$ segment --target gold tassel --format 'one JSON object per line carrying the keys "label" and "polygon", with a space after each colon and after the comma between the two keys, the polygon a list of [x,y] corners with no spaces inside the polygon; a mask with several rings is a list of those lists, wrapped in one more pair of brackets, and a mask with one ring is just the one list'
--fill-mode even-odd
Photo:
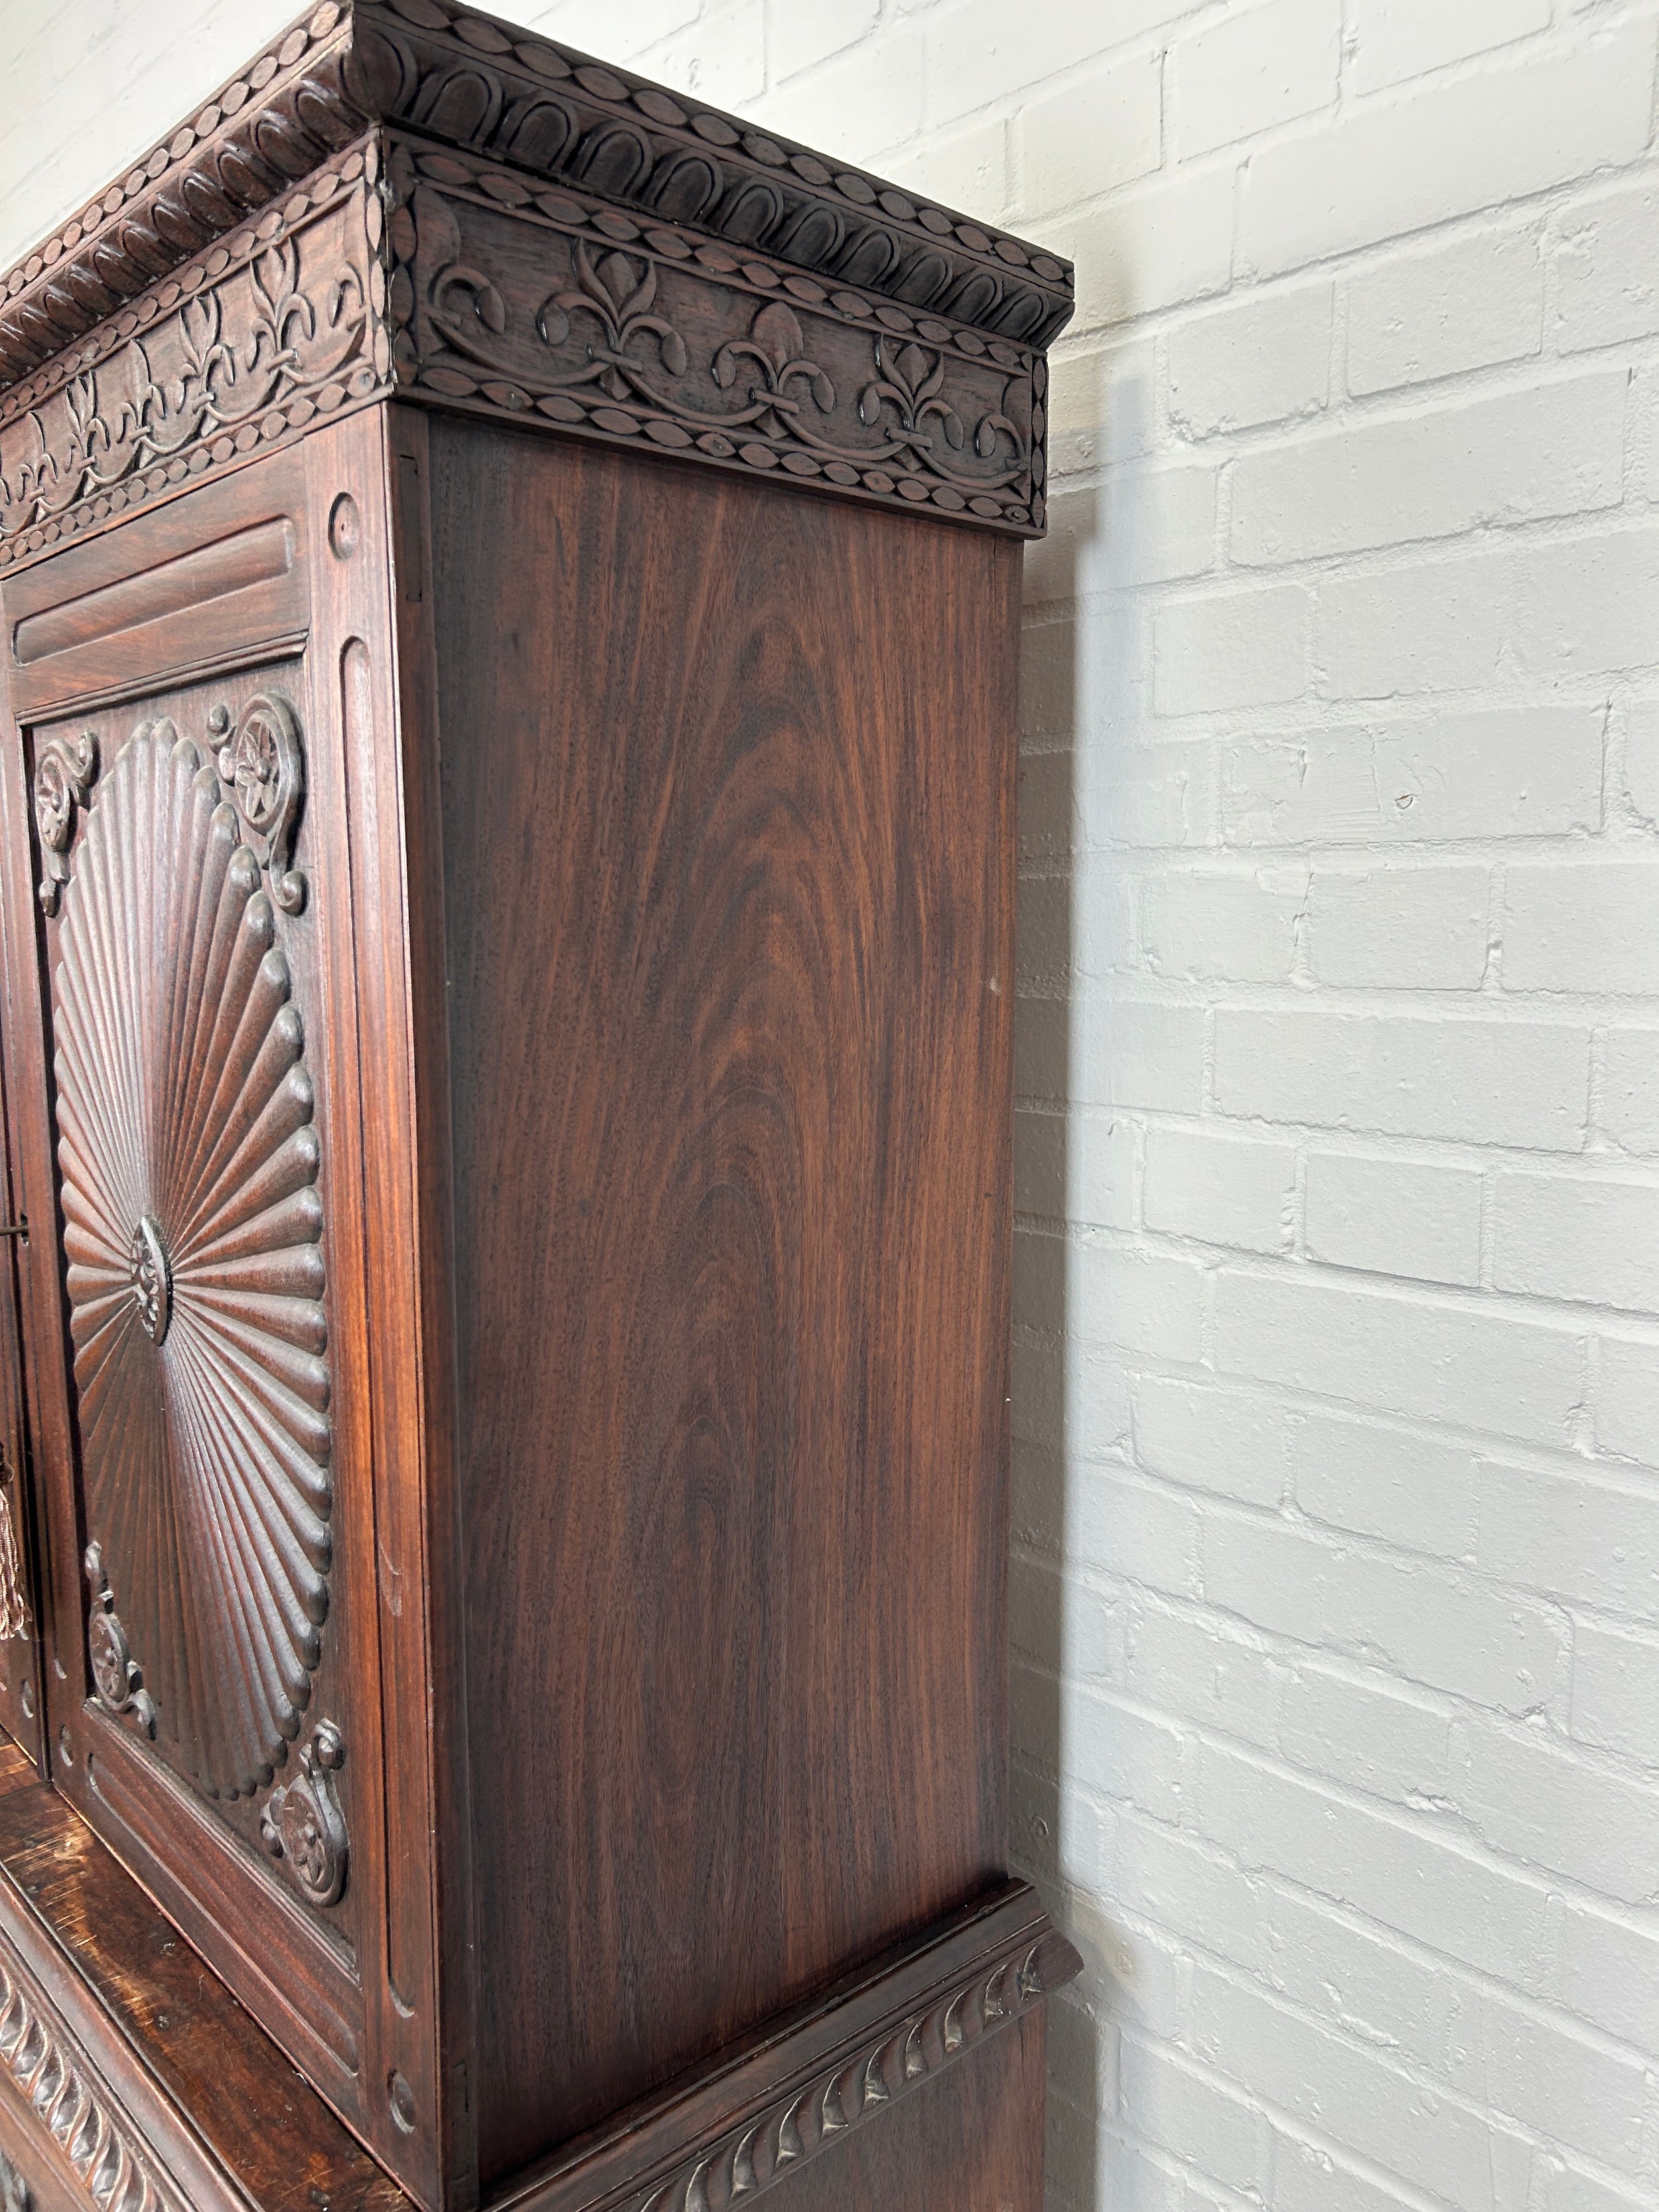
{"label": "gold tassel", "polygon": [[27,1638],[29,1629],[29,1612],[25,1595],[20,1550],[12,1500],[15,1474],[8,1461],[0,1453],[0,1639]]}

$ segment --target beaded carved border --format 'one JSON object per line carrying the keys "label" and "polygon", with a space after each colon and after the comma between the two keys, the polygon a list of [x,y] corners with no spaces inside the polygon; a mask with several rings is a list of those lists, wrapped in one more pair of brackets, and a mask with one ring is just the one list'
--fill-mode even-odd
{"label": "beaded carved border", "polygon": [[389,312],[398,329],[392,352],[399,384],[412,393],[618,443],[644,444],[749,473],[778,472],[890,505],[922,507],[1026,535],[1042,527],[1046,365],[1039,352],[815,279],[753,252],[743,255],[686,229],[640,223],[605,201],[531,184],[516,172],[397,137],[389,149]]}
{"label": "beaded carved border", "polygon": [[374,142],[336,156],[261,216],[203,253],[0,399],[0,568],[25,558],[203,474],[301,433],[310,422],[388,389],[391,343],[384,318],[385,276],[377,251],[384,225]]}

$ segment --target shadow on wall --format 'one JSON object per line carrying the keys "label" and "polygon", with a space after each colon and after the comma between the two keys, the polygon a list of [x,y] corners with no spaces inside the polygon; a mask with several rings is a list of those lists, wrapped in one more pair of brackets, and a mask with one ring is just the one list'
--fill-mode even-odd
{"label": "shadow on wall", "polygon": [[[1109,1911],[1112,1816],[1088,1792],[1133,1748],[1104,1743],[1088,1688],[1118,1676],[1125,1626],[1106,1580],[1091,1564],[1120,1557],[1133,1532],[1106,1527],[1097,1473],[1130,1456],[1128,1380],[1117,1346],[1133,1340],[1130,1273],[1099,1231],[1129,1230],[1133,1129],[1112,1103],[1116,1038],[1109,1000],[1115,943],[1132,890],[1110,841],[1127,805],[1121,749],[1133,738],[1146,672],[1132,593],[1146,519],[1133,480],[1056,494],[1047,540],[1027,551],[1021,670],[1020,883],[1016,1076],[1012,1853],[1085,1957],[1085,1976],[1050,2007],[1048,2178],[1056,2195],[1075,2204],[1099,2202],[1102,2118],[1118,2109],[1118,2024],[1146,2014],[1134,1944]],[[1056,378],[1052,453],[1061,476],[1147,450],[1154,398],[1148,379],[1091,355]]]}

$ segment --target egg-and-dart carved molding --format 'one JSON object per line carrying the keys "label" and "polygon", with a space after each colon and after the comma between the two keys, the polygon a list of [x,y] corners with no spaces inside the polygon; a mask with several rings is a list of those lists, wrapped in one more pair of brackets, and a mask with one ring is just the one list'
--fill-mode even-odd
{"label": "egg-and-dart carved molding", "polygon": [[94,2212],[190,2212],[185,2199],[162,2178],[115,2100],[8,1944],[0,1940],[0,2070],[56,2143]]}
{"label": "egg-and-dart carved molding", "polygon": [[673,2166],[607,2199],[604,2212],[726,2212],[727,2206],[764,2192],[949,2067],[1073,1978],[1082,1964],[1067,1940],[1050,1927],[1034,1942],[1029,1936],[954,1982],[921,2007],[885,2027],[767,2106],[745,2123]]}
{"label": "egg-and-dart carved molding", "polygon": [[511,171],[394,139],[387,162],[394,373],[410,392],[617,442],[645,443],[741,471],[776,471],[896,505],[920,505],[1028,535],[1042,526],[1046,366],[1040,353],[808,277],[755,253],[740,256],[680,229],[639,223],[606,203],[529,184]]}
{"label": "egg-and-dart carved molding", "polygon": [[[88,1657],[100,1701],[136,1723],[162,1757],[206,1795],[230,1800],[270,1784],[298,1736],[319,1661],[331,1563],[331,1389],[314,1092],[302,1020],[262,870],[285,857],[249,823],[291,827],[298,758],[274,767],[268,783],[226,776],[244,757],[230,737],[214,759],[166,719],[140,724],[96,781],[63,895],[52,967],[55,1103],[66,1274],[89,1549]],[[278,693],[248,700],[234,727],[299,740],[298,717]]]}
{"label": "egg-and-dart carved molding", "polygon": [[383,205],[373,188],[380,158],[374,146],[349,149],[223,243],[210,248],[0,401],[0,567],[36,553],[203,474],[296,434],[313,421],[387,388],[390,338],[376,305],[384,296],[384,275],[374,252],[382,234]]}
{"label": "egg-and-dart carved molding", "polygon": [[572,183],[655,220],[686,223],[739,247],[764,249],[805,270],[1006,337],[1046,345],[1072,313],[1073,272],[1061,258],[966,219],[556,44],[446,0],[329,0],[270,45],[261,58],[0,282],[0,389],[16,380],[285,191],[376,122],[405,123],[438,143],[476,149],[538,176]]}

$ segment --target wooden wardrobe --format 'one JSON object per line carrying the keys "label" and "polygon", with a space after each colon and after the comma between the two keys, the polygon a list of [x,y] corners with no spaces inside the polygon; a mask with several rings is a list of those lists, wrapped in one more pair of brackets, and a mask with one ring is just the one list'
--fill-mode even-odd
{"label": "wooden wardrobe", "polygon": [[0,1214],[0,2183],[39,2207],[711,2212],[776,2188],[779,2212],[1038,2212],[1046,1996],[1079,1962],[1006,1863],[1008,1322],[1016,659],[1021,546],[1043,523],[1045,347],[1071,311],[1071,271],[1040,251],[449,0],[331,0],[298,24],[0,285],[0,974],[4,1152]]}

